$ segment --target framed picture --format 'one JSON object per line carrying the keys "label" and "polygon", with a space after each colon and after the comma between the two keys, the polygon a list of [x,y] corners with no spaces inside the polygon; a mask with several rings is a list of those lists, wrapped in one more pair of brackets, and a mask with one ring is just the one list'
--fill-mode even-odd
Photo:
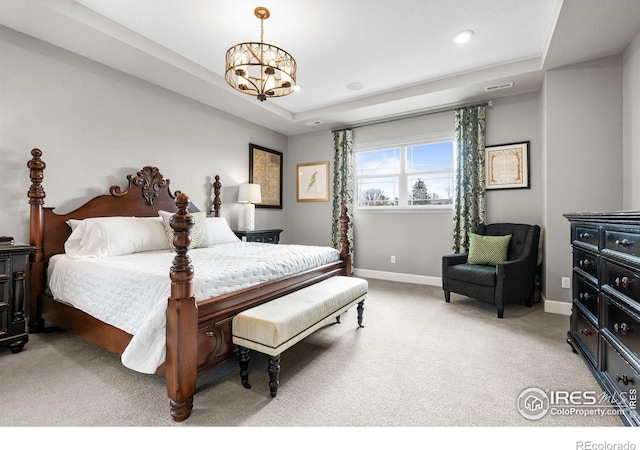
{"label": "framed picture", "polygon": [[277,208],[282,209],[283,164],[283,153],[265,148],[254,144],[249,144],[249,182],[261,185],[261,190],[262,202],[255,205],[258,208]]}
{"label": "framed picture", "polygon": [[302,202],[308,202],[329,201],[329,161],[319,162],[301,164],[297,164],[297,201]]}
{"label": "framed picture", "polygon": [[485,190],[500,189],[529,188],[529,141],[485,147],[486,183]]}

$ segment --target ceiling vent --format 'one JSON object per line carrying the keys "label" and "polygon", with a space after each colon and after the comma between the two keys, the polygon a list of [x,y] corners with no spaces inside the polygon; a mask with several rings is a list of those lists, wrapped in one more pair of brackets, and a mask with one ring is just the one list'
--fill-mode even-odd
{"label": "ceiling vent", "polygon": [[512,82],[507,82],[489,86],[485,87],[485,91],[489,92],[492,91],[510,88],[513,87],[514,82],[510,81]]}
{"label": "ceiling vent", "polygon": [[316,121],[308,122],[305,124],[308,126],[316,126],[322,124],[323,122],[319,120],[314,120]]}

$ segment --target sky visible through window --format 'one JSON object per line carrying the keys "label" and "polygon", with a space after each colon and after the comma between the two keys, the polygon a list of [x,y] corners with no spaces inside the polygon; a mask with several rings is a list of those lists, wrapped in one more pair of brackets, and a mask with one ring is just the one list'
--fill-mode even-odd
{"label": "sky visible through window", "polygon": [[424,181],[432,198],[443,199],[451,198],[453,191],[453,171],[454,145],[452,141],[426,143],[402,147],[400,146],[377,150],[365,151],[356,153],[356,177],[358,181],[358,194],[375,188],[381,190],[388,199],[393,200],[406,198],[401,193],[402,186],[406,186],[407,191],[406,196],[410,196],[412,187],[419,178]]}

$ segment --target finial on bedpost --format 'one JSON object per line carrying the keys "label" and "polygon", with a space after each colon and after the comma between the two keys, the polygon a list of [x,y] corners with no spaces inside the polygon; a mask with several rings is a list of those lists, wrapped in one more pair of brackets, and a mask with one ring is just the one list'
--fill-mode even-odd
{"label": "finial on bedpost", "polygon": [[40,332],[44,327],[44,321],[40,316],[37,296],[45,290],[44,245],[44,222],[43,207],[46,194],[42,186],[43,177],[46,166],[45,162],[41,160],[42,151],[35,147],[31,152],[32,157],[27,163],[30,173],[31,185],[27,194],[30,206],[29,242],[35,249],[29,256],[30,273],[29,308],[29,332]]}
{"label": "finial on bedpost", "polygon": [[28,161],[27,166],[30,170],[30,178],[32,183],[28,192],[29,202],[32,205],[40,205],[44,204],[44,199],[47,195],[41,185],[43,180],[45,166],[47,165],[41,160],[42,152],[38,147],[31,150],[32,159]]}
{"label": "finial on bedpost", "polygon": [[193,406],[193,397],[196,388],[197,370],[197,334],[198,312],[192,292],[192,283],[194,271],[190,258],[187,253],[191,240],[190,232],[195,224],[195,218],[187,212],[190,202],[188,195],[179,192],[175,200],[177,211],[170,220],[170,225],[174,232],[173,243],[177,252],[170,271],[171,287],[171,296],[168,300],[167,312],[166,343],[166,368],[165,375],[168,395],[170,399],[170,411],[174,421],[182,421],[190,416]]}
{"label": "finial on bedpost", "polygon": [[348,214],[348,207],[344,204],[341,209],[340,222],[340,256],[342,260],[346,262],[346,276],[352,276],[351,270],[350,251],[350,245],[348,235],[349,224],[350,220]]}
{"label": "finial on bedpost", "polygon": [[222,185],[220,181],[220,176],[216,174],[215,178],[215,182],[213,184],[214,192],[213,209],[212,213],[213,213],[215,217],[220,217],[221,201],[220,194]]}

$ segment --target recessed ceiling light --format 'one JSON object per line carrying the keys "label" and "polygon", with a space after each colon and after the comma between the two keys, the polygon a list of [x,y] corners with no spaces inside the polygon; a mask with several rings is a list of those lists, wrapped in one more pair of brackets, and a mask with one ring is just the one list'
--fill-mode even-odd
{"label": "recessed ceiling light", "polygon": [[455,43],[461,44],[470,40],[474,33],[472,30],[465,30],[456,34],[453,39]]}
{"label": "recessed ceiling light", "polygon": [[363,83],[359,82],[352,82],[347,85],[347,89],[354,91],[360,90],[364,87]]}

